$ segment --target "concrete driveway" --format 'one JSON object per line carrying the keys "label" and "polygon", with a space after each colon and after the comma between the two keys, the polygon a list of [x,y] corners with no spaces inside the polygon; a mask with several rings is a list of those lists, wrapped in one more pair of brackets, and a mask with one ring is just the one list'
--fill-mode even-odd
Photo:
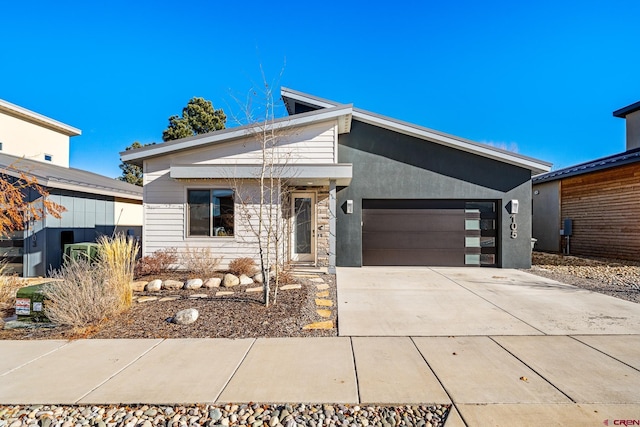
{"label": "concrete driveway", "polygon": [[408,267],[364,267],[360,268],[339,268],[337,276],[339,336],[433,336],[544,335],[612,335],[640,333],[640,305],[578,288],[517,270],[480,268]]}

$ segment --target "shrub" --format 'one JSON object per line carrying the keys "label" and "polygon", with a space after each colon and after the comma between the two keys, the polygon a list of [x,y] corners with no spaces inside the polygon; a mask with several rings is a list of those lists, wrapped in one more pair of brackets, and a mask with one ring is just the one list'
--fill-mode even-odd
{"label": "shrub", "polygon": [[174,269],[178,259],[176,248],[167,248],[158,250],[151,254],[151,255],[140,258],[136,264],[135,270],[134,272],[136,277],[165,273]]}
{"label": "shrub", "polygon": [[18,288],[19,289],[25,285],[21,279],[15,275],[9,275],[5,274],[8,263],[4,262],[0,264],[0,318],[12,316],[15,309],[15,299]]}
{"label": "shrub", "polygon": [[230,262],[229,267],[229,271],[233,274],[238,276],[244,274],[251,277],[255,274],[257,270],[257,266],[255,262],[252,258],[245,257],[236,259]]}
{"label": "shrub", "polygon": [[135,264],[135,258],[139,248],[138,244],[132,239],[127,238],[123,233],[111,238],[102,235],[98,240],[99,248],[99,262],[109,273],[107,284],[110,289],[118,297],[118,311],[123,311],[127,309],[131,306],[132,296],[131,282],[133,281]]}
{"label": "shrub", "polygon": [[277,268],[277,285],[284,285],[293,284],[295,281],[295,277],[294,277],[292,268],[288,264],[282,268]]}
{"label": "shrub", "polygon": [[90,264],[87,260],[79,259],[67,262],[60,270],[50,273],[52,278],[59,279],[44,286],[44,292],[47,300],[44,306],[45,315],[54,323],[71,326],[78,328],[98,323],[104,319],[117,313],[121,303],[121,296],[113,292],[112,288],[107,283],[112,274],[105,263]]}
{"label": "shrub", "polygon": [[181,263],[192,275],[197,276],[205,280],[214,276],[223,257],[215,257],[211,252],[211,248],[191,248],[187,245],[186,250],[181,253]]}

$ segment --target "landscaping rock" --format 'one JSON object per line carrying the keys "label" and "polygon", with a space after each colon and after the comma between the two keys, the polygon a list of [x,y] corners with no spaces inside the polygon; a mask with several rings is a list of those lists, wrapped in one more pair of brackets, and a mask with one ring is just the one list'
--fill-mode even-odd
{"label": "landscaping rock", "polygon": [[184,289],[190,290],[197,289],[201,288],[203,286],[203,282],[202,279],[196,278],[198,279],[191,279],[186,282],[184,286]]}
{"label": "landscaping rock", "polygon": [[284,285],[280,287],[280,290],[288,290],[301,289],[301,285],[299,284],[293,284],[289,285]]}
{"label": "landscaping rock", "polygon": [[195,322],[199,316],[199,312],[193,308],[182,310],[177,312],[173,319],[173,323],[181,325],[187,325]]}
{"label": "landscaping rock", "polygon": [[158,297],[152,296],[144,296],[138,299],[137,300],[138,303],[142,303],[147,302],[154,301],[158,300]]}
{"label": "landscaping rock", "polygon": [[253,284],[253,279],[244,274],[243,274],[239,277],[240,285],[249,285]]}
{"label": "landscaping rock", "polygon": [[163,289],[176,290],[182,289],[184,285],[184,283],[180,281],[168,279],[169,280],[164,280],[162,283],[162,287]]}
{"label": "landscaping rock", "polygon": [[248,289],[244,290],[249,293],[252,292],[259,292],[263,291],[263,287],[261,286],[257,287],[246,288]]}
{"label": "landscaping rock", "polygon": [[204,287],[207,288],[211,289],[212,288],[216,288],[220,286],[222,280],[219,278],[208,278],[203,284]]}
{"label": "landscaping rock", "polygon": [[223,287],[231,287],[236,286],[240,284],[240,279],[236,276],[232,274],[228,273],[229,274],[225,274],[222,284]]}
{"label": "landscaping rock", "polygon": [[145,287],[146,286],[148,282],[144,281],[135,281],[131,283],[131,287],[132,291],[136,292],[140,292],[144,291]]}
{"label": "landscaping rock", "polygon": [[145,290],[151,292],[160,291],[162,287],[162,280],[158,279],[156,279],[147,283],[146,287],[145,285]]}
{"label": "landscaping rock", "polygon": [[252,278],[254,282],[261,284],[264,282],[263,275],[262,273],[257,273],[257,274],[252,277],[254,278]]}

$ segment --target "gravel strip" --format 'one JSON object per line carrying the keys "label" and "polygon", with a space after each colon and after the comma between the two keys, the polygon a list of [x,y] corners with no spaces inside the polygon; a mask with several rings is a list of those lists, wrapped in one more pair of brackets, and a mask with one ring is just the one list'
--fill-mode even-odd
{"label": "gravel strip", "polygon": [[586,258],[538,252],[533,252],[532,268],[526,271],[537,275],[592,291],[604,294],[632,302],[640,303],[640,263],[631,261],[597,258]]}
{"label": "gravel strip", "polygon": [[307,426],[311,427],[334,426],[369,426],[382,427],[405,426],[428,427],[443,426],[450,409],[450,405],[369,406],[316,404],[294,404],[264,405],[251,403],[245,404],[171,406],[56,406],[52,405],[14,406],[0,406],[0,427],[80,427],[85,426],[108,427],[196,427],[201,426],[210,427],[217,426],[286,427]]}

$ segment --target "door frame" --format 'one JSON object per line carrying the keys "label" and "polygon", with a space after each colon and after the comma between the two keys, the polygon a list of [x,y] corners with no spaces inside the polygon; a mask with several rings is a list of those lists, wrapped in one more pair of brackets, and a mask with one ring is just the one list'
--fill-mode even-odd
{"label": "door frame", "polygon": [[[317,235],[316,231],[317,223],[317,193],[313,191],[293,191],[290,196],[291,206],[290,229],[290,246],[289,257],[292,262],[307,263],[313,263],[314,266],[317,261]],[[311,249],[311,254],[296,254],[295,249],[296,217],[295,210],[295,202],[296,198],[311,198],[311,225],[310,229]]]}

